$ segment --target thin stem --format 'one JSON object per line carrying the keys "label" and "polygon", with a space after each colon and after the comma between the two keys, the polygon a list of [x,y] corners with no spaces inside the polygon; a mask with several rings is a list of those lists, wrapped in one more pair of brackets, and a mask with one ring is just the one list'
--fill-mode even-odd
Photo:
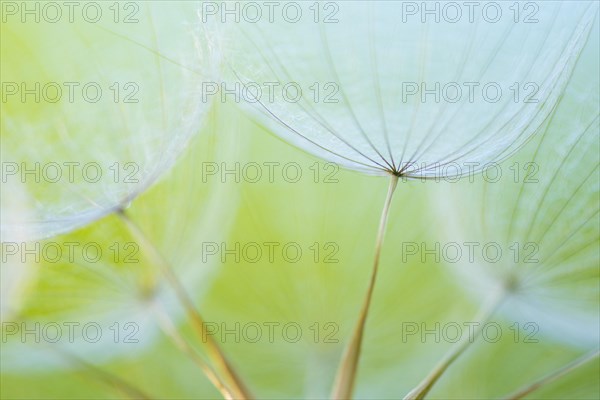
{"label": "thin stem", "polygon": [[226,400],[233,400],[234,397],[230,390],[227,388],[214,371],[196,352],[192,347],[179,333],[173,321],[161,304],[153,303],[153,306],[158,318],[160,326],[164,333],[169,336],[180,351],[186,355],[198,366]]}
{"label": "thin stem", "polygon": [[420,384],[410,391],[404,398],[404,400],[418,400],[423,399],[434,385],[441,377],[453,362],[466,351],[469,346],[474,342],[481,332],[482,327],[489,319],[503,300],[506,292],[505,286],[502,286],[490,296],[477,313],[474,319],[477,324],[473,330],[467,335],[463,335],[458,343],[450,349],[450,350],[428,375],[423,380]]}
{"label": "thin stem", "polygon": [[64,357],[84,368],[87,373],[95,379],[109,385],[128,398],[136,400],[150,400],[151,397],[135,386],[123,380],[119,377],[101,369],[89,363],[69,352],[63,349],[55,349]]}
{"label": "thin stem", "polygon": [[530,384],[523,387],[505,398],[508,400],[519,400],[530,394],[540,388],[555,381],[581,366],[592,360],[600,355],[600,350],[597,349],[587,354],[564,366],[553,372]]}
{"label": "thin stem", "polygon": [[374,261],[369,284],[359,316],[357,323],[355,326],[352,337],[345,350],[338,371],[335,381],[332,393],[332,399],[346,399],[351,398],[354,386],[361,349],[362,340],[366,322],[377,276],[381,251],[385,234],[390,206],[398,180],[398,176],[392,175],[389,185],[387,195],[382,212],[376,241]]}
{"label": "thin stem", "polygon": [[228,380],[230,385],[221,384],[221,386],[229,386],[234,398],[239,399],[251,399],[252,397],[249,391],[236,372],[228,359],[220,348],[218,344],[206,330],[204,320],[199,313],[185,289],[174,273],[171,267],[158,250],[140,229],[138,225],[127,216],[123,210],[116,213],[126,225],[131,233],[148,255],[154,265],[158,267],[168,281],[187,313],[197,334],[205,345],[209,357],[213,362],[218,371]]}

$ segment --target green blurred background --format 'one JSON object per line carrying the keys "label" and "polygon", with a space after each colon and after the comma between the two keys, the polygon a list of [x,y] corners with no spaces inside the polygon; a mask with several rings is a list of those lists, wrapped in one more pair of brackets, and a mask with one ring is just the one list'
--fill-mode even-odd
{"label": "green blurred background", "polygon": [[[370,273],[379,216],[388,183],[386,178],[368,176],[339,169],[293,148],[250,120],[235,105],[214,103],[199,133],[192,138],[176,163],[155,185],[135,199],[126,209],[179,273],[206,321],[233,327],[254,322],[263,327],[263,336],[255,343],[228,335],[222,346],[258,398],[327,398],[336,368],[360,307]],[[81,358],[137,386],[153,398],[172,399],[219,398],[219,394],[190,360],[155,326],[146,299],[161,301],[179,329],[202,353],[203,348],[159,275],[152,267],[142,248],[139,263],[131,264],[104,262],[92,266],[79,259],[74,263],[41,263],[24,266],[2,264],[3,273],[12,274],[12,268],[27,267],[31,272],[20,284],[17,312],[7,321],[48,322],[81,321],[126,321],[130,312],[137,311],[141,322],[138,343],[81,344],[74,350]],[[453,344],[446,340],[435,340],[435,336],[404,335],[407,324],[424,324],[430,330],[439,324],[471,322],[479,303],[448,265],[431,260],[402,262],[402,242],[441,242],[440,219],[431,209],[432,203],[446,201],[438,187],[444,183],[400,182],[392,208],[381,263],[381,270],[367,326],[355,397],[369,399],[400,398],[417,384]],[[576,358],[583,350],[555,340],[541,325],[537,343],[523,343],[523,331],[516,341],[512,320],[496,316],[491,319],[501,325],[503,334],[496,343],[478,340],[431,391],[429,398],[483,399],[500,397]],[[0,397],[4,399],[91,399],[122,398],[117,391],[99,381],[84,368],[60,361],[61,357],[48,350],[49,344],[21,343],[13,336],[2,342]],[[228,246],[258,242],[297,243],[303,253],[298,262],[288,262],[276,249],[274,262],[268,262],[265,252],[257,263],[227,257],[223,263],[216,255],[203,260],[203,243],[224,243]],[[599,366],[597,359],[563,379],[535,393],[535,399],[595,399],[600,397]],[[20,46],[8,39],[21,32],[20,40],[34,44],[40,32],[2,23],[2,81],[15,80],[15,71],[46,61],[44,50],[23,59]],[[122,221],[112,214],[73,232],[47,240],[57,242],[90,240],[105,244],[132,240]],[[230,168],[258,163],[264,176],[256,183],[230,175],[206,175],[207,164]],[[2,115],[35,124],[52,110],[41,107],[24,115],[3,103]],[[38,134],[28,138],[46,150],[61,147],[60,138]],[[288,322],[299,325],[303,333],[298,341],[285,340],[279,328]],[[100,126],[111,115],[105,111],[84,115],[88,126]],[[281,166],[292,165],[303,173],[297,183],[283,177]],[[113,58],[139,46],[115,39]],[[19,134],[3,123],[2,142],[19,142]],[[265,323],[279,323],[272,344],[267,337]],[[278,163],[271,183],[267,177],[267,163]],[[101,28],[85,34],[105,36]],[[316,261],[313,248],[315,242],[320,251]],[[59,63],[61,58],[55,55],[46,59]],[[334,262],[324,262],[332,250]],[[42,68],[61,70],[62,64]],[[168,104],[171,112],[177,112],[176,104]],[[2,197],[12,195],[4,189]]]}

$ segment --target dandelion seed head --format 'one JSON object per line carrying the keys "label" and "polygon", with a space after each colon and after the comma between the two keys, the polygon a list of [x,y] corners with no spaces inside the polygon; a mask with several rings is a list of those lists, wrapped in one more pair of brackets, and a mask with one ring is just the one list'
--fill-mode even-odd
{"label": "dandelion seed head", "polygon": [[[63,340],[55,344],[81,358],[104,362],[123,356],[123,337],[116,343],[110,327],[117,323],[122,333],[137,332],[131,337],[138,341],[136,346],[130,346],[127,355],[146,350],[160,338],[162,328],[157,317],[158,307],[176,323],[183,323],[185,314],[179,300],[149,255],[149,249],[129,231],[115,210],[115,214],[75,231],[40,242],[40,246],[49,243],[56,243],[63,248],[63,257],[55,262],[43,257],[36,263],[30,258],[33,273],[10,287],[20,287],[20,296],[13,298],[14,290],[7,291],[12,300],[1,305],[10,309],[12,313],[1,315],[30,327],[36,323],[40,325],[76,321],[80,323],[73,342]],[[221,135],[220,131],[209,129],[192,141],[174,167],[154,186],[142,194],[125,214],[141,228],[151,244],[167,260],[185,288],[198,301],[212,280],[219,261],[215,257],[204,261],[198,257],[198,249],[203,242],[224,240],[233,222],[231,210],[237,207],[238,198],[234,185],[222,185],[217,180],[207,183],[196,170],[198,159],[237,159],[240,150],[237,146],[246,144],[245,138]],[[21,342],[19,335],[12,335],[3,345],[3,367],[12,371],[30,371],[52,368],[73,368],[58,358],[52,343]],[[81,336],[81,327],[89,322],[99,325],[104,333],[99,341],[92,343]],[[2,265],[2,285],[9,284],[9,280],[4,281],[5,272],[25,272],[28,265],[22,262],[20,254],[8,258],[13,268],[9,270]],[[88,243],[97,244],[104,255],[98,260],[88,260],[80,248]],[[68,258],[65,243],[77,243],[72,259]],[[114,251],[116,245],[119,249],[118,258]],[[228,126],[225,121],[219,126]],[[125,324],[130,324],[125,332]],[[211,116],[220,119],[224,116]]]}
{"label": "dandelion seed head", "polygon": [[[41,101],[35,101],[32,94],[24,100],[12,97],[2,112],[2,134],[3,162],[13,164],[19,170],[7,179],[23,182],[32,207],[28,220],[5,220],[2,225],[2,240],[11,240],[22,226],[27,226],[32,241],[72,231],[117,210],[144,192],[169,170],[202,126],[210,105],[196,89],[205,80],[215,80],[215,57],[198,28],[192,4],[168,8],[163,4],[148,4],[140,8],[138,24],[128,25],[107,22],[99,25],[76,23],[41,27],[34,24],[7,24],[2,34],[21,44],[24,50],[10,47],[6,49],[10,63],[3,64],[3,74],[7,80],[24,83],[30,89],[36,86],[52,88],[47,91],[41,90]],[[13,210],[2,208],[3,214],[18,215]],[[60,90],[61,96],[55,98],[53,90]],[[37,172],[22,175],[24,169]]]}
{"label": "dandelion seed head", "polygon": [[[249,85],[268,82],[293,83],[304,90],[300,101],[290,101],[281,90],[276,90],[274,100],[263,98],[243,105],[268,128],[292,144],[323,158],[348,168],[381,175],[389,173],[418,178],[439,175],[430,166],[473,163],[481,168],[487,163],[505,159],[520,147],[543,125],[558,101],[587,37],[597,9],[589,2],[551,2],[540,7],[539,23],[533,24],[516,24],[509,18],[493,24],[477,21],[462,20],[457,23],[422,23],[419,17],[402,22],[401,4],[394,2],[350,2],[341,4],[337,23],[315,23],[310,17],[293,24],[285,21],[246,24],[242,21],[231,27],[233,39],[224,40],[226,65],[233,71],[231,81]],[[515,83],[536,85],[536,102],[515,101],[510,89]],[[463,93],[455,102],[448,93],[458,87]],[[502,95],[493,98],[490,89],[500,88]],[[403,171],[403,165],[417,165],[410,171]],[[474,100],[468,93],[471,89],[478,94]],[[315,99],[316,87],[319,91],[319,100]]]}
{"label": "dandelion seed head", "polygon": [[501,248],[504,257],[498,262],[460,262],[450,266],[470,290],[479,297],[502,282],[511,289],[509,300],[500,312],[522,322],[531,321],[538,323],[543,334],[584,347],[597,345],[599,316],[598,309],[600,273],[598,247],[600,238],[599,207],[600,154],[598,150],[598,136],[600,132],[599,98],[600,82],[598,72],[598,25],[596,21],[590,40],[582,52],[568,85],[555,110],[541,132],[524,147],[520,153],[502,165],[503,179],[497,182],[478,180],[476,184],[455,185],[445,193],[449,201],[432,204],[433,208],[442,209],[450,239],[460,243],[471,240],[480,244],[492,243]]}

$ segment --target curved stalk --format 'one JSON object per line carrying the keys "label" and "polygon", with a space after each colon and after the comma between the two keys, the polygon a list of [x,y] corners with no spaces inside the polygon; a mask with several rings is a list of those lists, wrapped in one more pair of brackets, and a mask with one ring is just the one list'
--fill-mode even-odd
{"label": "curved stalk", "polygon": [[530,384],[523,387],[505,398],[508,400],[517,400],[521,399],[542,387],[557,380],[600,355],[600,349],[587,354],[564,366],[553,372]]}
{"label": "curved stalk", "polygon": [[421,383],[409,392],[404,398],[404,400],[419,400],[424,398],[433,386],[441,377],[453,362],[466,351],[469,346],[474,342],[481,332],[482,327],[489,319],[493,314],[504,298],[506,291],[504,286],[494,292],[484,304],[477,313],[474,321],[478,323],[473,332],[462,336],[459,342],[456,343],[444,357],[424,379]]}
{"label": "curved stalk", "polygon": [[387,195],[382,212],[376,241],[374,261],[369,284],[366,295],[364,299],[362,307],[350,341],[346,347],[341,361],[335,381],[332,393],[332,399],[346,399],[351,398],[354,386],[360,354],[364,330],[376,281],[381,251],[385,234],[390,206],[398,180],[398,176],[392,175],[389,185]]}
{"label": "curved stalk", "polygon": [[123,210],[116,213],[126,225],[133,237],[135,237],[139,245],[143,248],[154,265],[157,266],[171,286],[191,321],[194,329],[206,346],[208,356],[222,376],[229,382],[229,386],[222,382],[219,386],[228,387],[235,399],[253,399],[249,391],[236,372],[228,359],[217,343],[206,330],[204,320],[196,308],[184,287],[174,273],[171,267],[158,250],[145,235],[136,223],[127,216]]}

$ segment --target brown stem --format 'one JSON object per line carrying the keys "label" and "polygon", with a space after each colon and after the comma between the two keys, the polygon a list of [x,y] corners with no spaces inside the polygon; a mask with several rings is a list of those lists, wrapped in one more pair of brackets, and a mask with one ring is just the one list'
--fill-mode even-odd
{"label": "brown stem", "polygon": [[229,387],[235,399],[251,399],[253,398],[249,391],[236,372],[228,359],[217,343],[212,337],[210,333],[206,331],[204,320],[199,313],[185,289],[174,273],[171,267],[157,249],[141,230],[137,224],[133,221],[122,211],[117,213],[152,261],[153,264],[159,268],[171,286],[187,313],[197,334],[205,345],[209,357],[212,361],[219,372],[229,381],[229,386],[222,383],[222,386]]}
{"label": "brown stem", "polygon": [[369,284],[359,316],[359,318],[353,332],[351,340],[346,347],[338,371],[331,396],[334,399],[346,399],[351,398],[355,382],[362,341],[366,322],[377,276],[380,256],[386,229],[389,211],[394,192],[398,181],[398,177],[393,175],[390,180],[387,195],[382,212],[376,241],[374,261]]}
{"label": "brown stem", "polygon": [[180,351],[189,357],[204,373],[210,381],[226,400],[233,400],[234,396],[214,371],[183,337],[179,333],[172,319],[160,304],[154,303],[153,306],[157,315],[161,328],[165,334],[169,336]]}
{"label": "brown stem", "polygon": [[498,288],[482,306],[474,319],[478,323],[473,332],[463,336],[458,343],[456,343],[444,357],[435,367],[423,380],[420,384],[411,390],[404,398],[404,400],[419,400],[424,398],[433,386],[441,377],[450,366],[459,356],[463,354],[479,335],[483,326],[495,311],[504,298],[506,292],[504,286]]}

